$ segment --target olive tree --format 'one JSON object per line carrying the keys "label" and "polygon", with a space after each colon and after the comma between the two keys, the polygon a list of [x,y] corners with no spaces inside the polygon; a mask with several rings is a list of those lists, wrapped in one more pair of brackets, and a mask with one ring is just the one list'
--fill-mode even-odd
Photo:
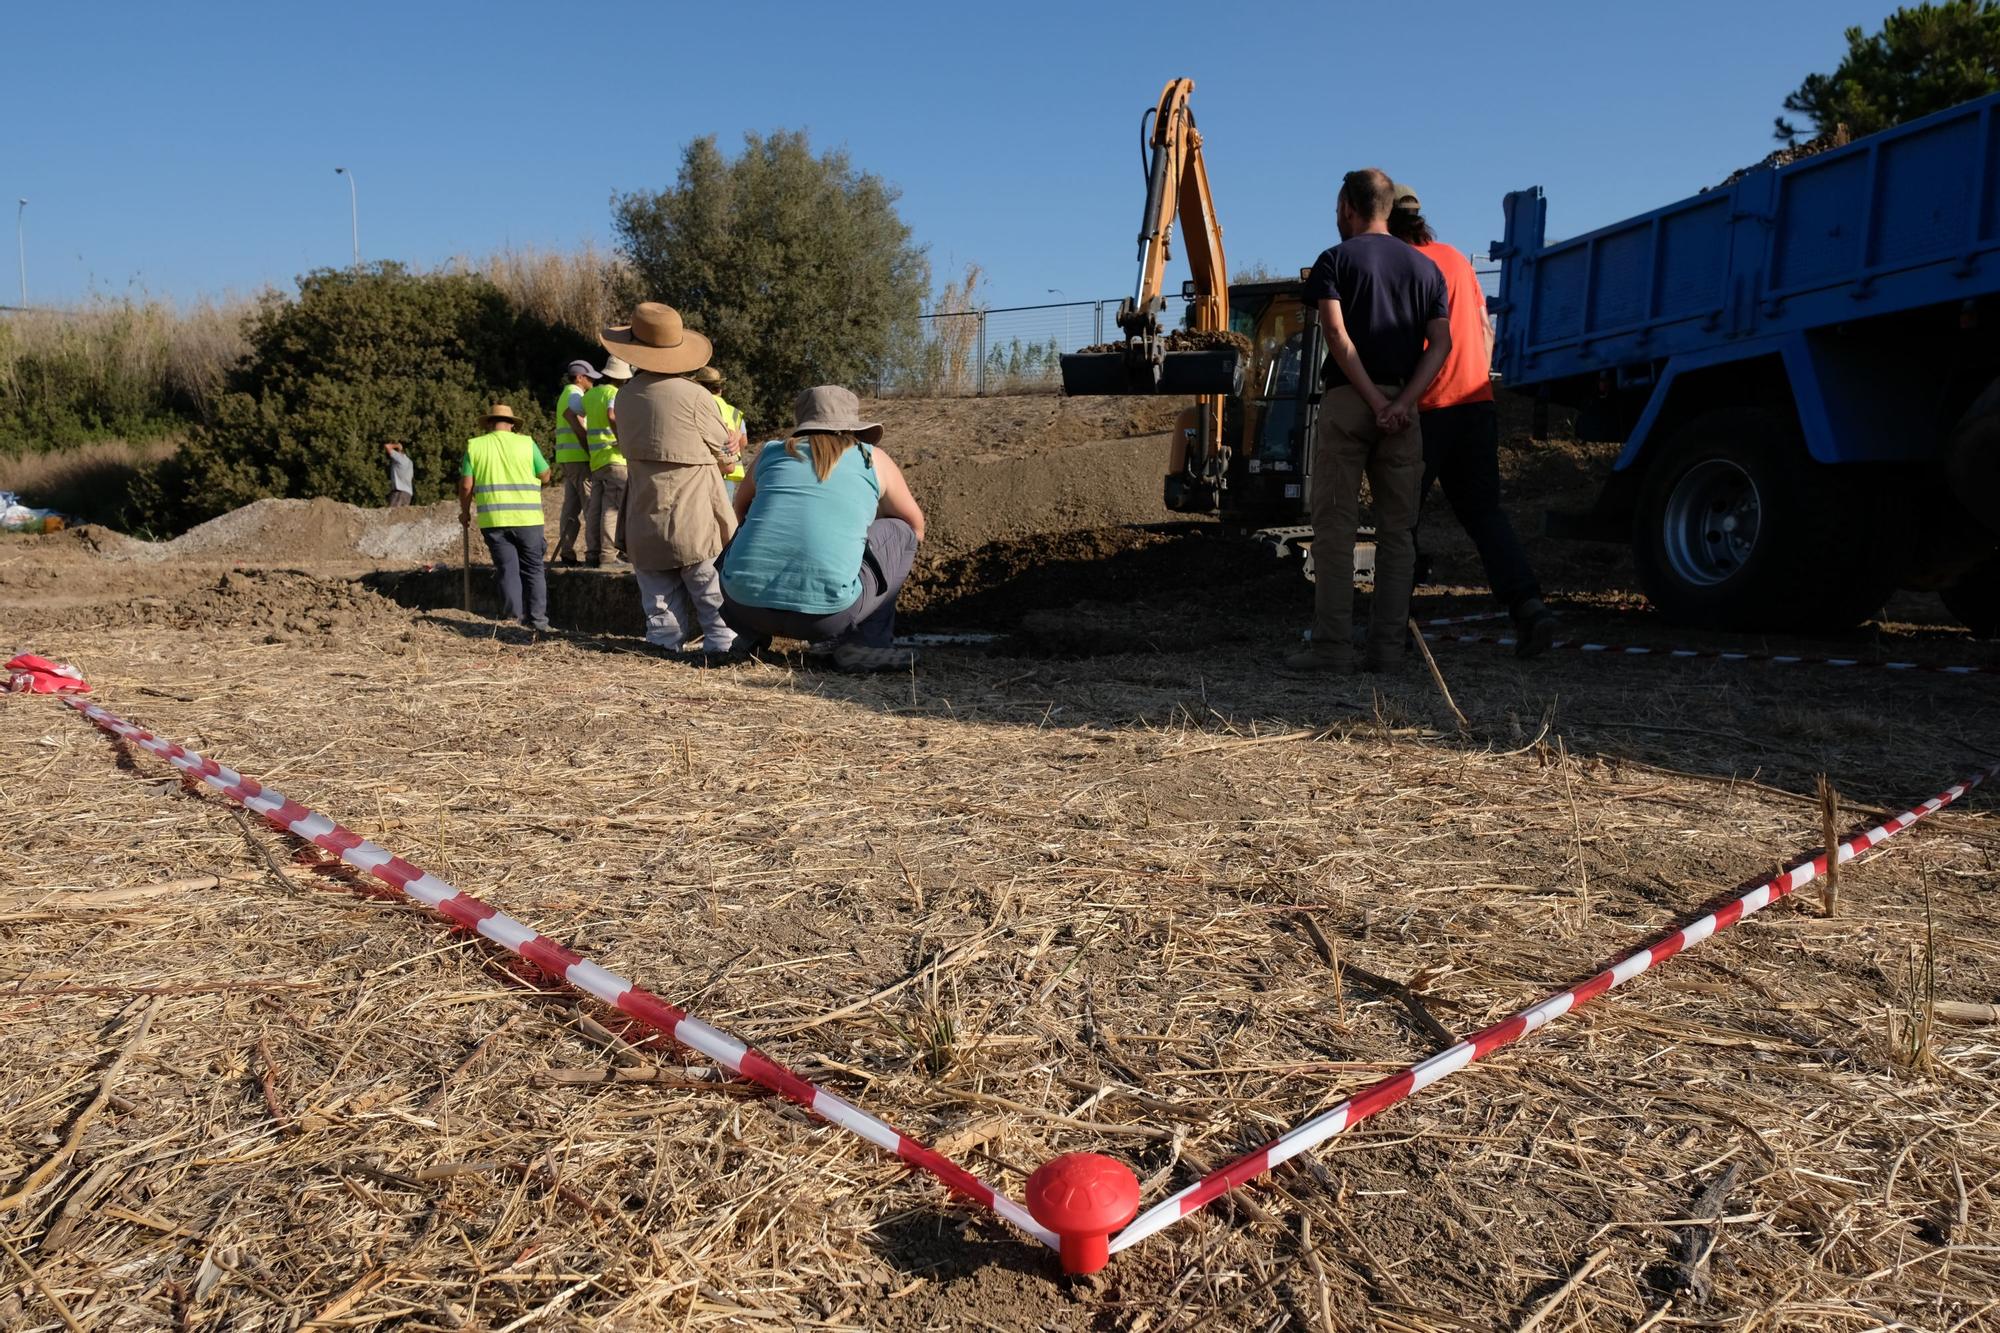
{"label": "olive tree", "polygon": [[747,135],[740,155],[726,158],[711,135],[687,145],[675,184],[663,190],[622,195],[615,200],[615,225],[622,249],[636,272],[644,297],[675,306],[690,326],[714,339],[716,365],[729,379],[724,394],[749,416],[752,430],[773,435],[788,427],[794,393],[816,383],[842,383],[865,393],[892,357],[917,342],[917,320],[929,288],[929,262],[894,208],[899,192],[873,173],[857,171],[843,151],[814,155],[804,132],[778,132],[766,137]]}

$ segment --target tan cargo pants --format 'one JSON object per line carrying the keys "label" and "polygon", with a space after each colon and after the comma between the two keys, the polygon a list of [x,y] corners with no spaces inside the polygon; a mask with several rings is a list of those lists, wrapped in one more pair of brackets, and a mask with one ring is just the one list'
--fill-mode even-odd
{"label": "tan cargo pants", "polygon": [[622,560],[626,555],[622,526],[622,511],[628,479],[627,468],[624,464],[611,464],[590,472],[585,513],[585,533],[586,563],[594,565],[602,561],[607,536],[617,556]]}
{"label": "tan cargo pants", "polygon": [[[1310,503],[1315,579],[1314,644],[1338,653],[1352,642],[1353,551],[1359,516],[1360,483],[1365,474],[1371,487],[1376,535],[1376,579],[1366,650],[1366,658],[1377,665],[1398,659],[1402,653],[1414,576],[1415,547],[1412,532],[1417,519],[1424,465],[1421,434],[1414,412],[1409,426],[1393,434],[1383,434],[1358,390],[1344,385],[1323,394],[1315,427]],[[1386,396],[1394,397],[1394,386],[1378,386]]]}

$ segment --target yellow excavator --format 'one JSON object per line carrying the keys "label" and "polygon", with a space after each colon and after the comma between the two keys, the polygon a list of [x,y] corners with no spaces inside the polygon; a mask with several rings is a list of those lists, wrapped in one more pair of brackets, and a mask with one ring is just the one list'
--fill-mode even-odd
{"label": "yellow excavator", "polygon": [[[1172,79],[1141,122],[1147,151],[1147,196],[1139,239],[1139,277],[1133,297],[1121,302],[1116,321],[1126,340],[1061,357],[1063,388],[1068,395],[1189,394],[1197,401],[1177,422],[1164,490],[1165,507],[1178,512],[1215,514],[1253,529],[1284,550],[1310,533],[1302,524],[1306,507],[1304,466],[1316,398],[1319,331],[1304,306],[1302,277],[1231,285],[1199,132],[1189,105],[1192,79]],[[1182,294],[1188,304],[1182,327],[1164,330],[1164,272],[1177,219],[1190,269]]]}

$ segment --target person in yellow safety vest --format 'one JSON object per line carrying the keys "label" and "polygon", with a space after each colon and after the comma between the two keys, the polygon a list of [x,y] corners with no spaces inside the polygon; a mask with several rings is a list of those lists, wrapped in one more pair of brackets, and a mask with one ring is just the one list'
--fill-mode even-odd
{"label": "person in yellow safety vest", "polygon": [[722,397],[721,390],[726,378],[714,366],[704,366],[690,377],[713,395],[722,420],[729,433],[729,441],[723,452],[723,466],[726,491],[733,500],[738,484],[747,476],[743,456],[747,449],[747,433],[744,414]]}
{"label": "person in yellow safety vest", "polygon": [[471,527],[475,517],[495,569],[498,588],[507,616],[534,630],[547,632],[544,519],[541,492],[550,475],[550,467],[532,437],[518,433],[520,424],[510,406],[495,403],[479,423],[485,432],[467,442],[458,485],[462,526]]}
{"label": "person in yellow safety vest", "polygon": [[602,371],[602,380],[583,394],[590,475],[585,524],[585,562],[590,567],[602,566],[606,526],[612,526],[611,542],[619,561],[627,559],[621,514],[627,483],[627,461],[617,448],[615,400],[619,387],[633,376],[630,366],[616,356],[609,357]]}
{"label": "person in yellow safety vest", "polygon": [[563,492],[557,547],[557,563],[564,565],[576,564],[576,541],[582,529],[590,474],[584,399],[586,392],[602,375],[588,360],[577,359],[568,364],[565,383],[555,403],[556,437],[555,463],[560,473]]}

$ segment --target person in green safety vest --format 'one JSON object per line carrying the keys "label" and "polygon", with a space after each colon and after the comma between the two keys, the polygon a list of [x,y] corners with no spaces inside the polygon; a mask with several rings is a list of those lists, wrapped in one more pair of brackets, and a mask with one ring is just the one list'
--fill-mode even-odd
{"label": "person in green safety vest", "polygon": [[601,381],[584,392],[586,439],[590,473],[585,515],[585,563],[592,568],[602,566],[607,526],[611,529],[610,540],[619,562],[627,559],[621,514],[627,485],[627,460],[617,449],[615,398],[621,385],[632,378],[632,368],[617,356],[610,356],[603,368]]}
{"label": "person in green safety vest", "polygon": [[495,403],[479,423],[485,433],[469,440],[461,463],[458,489],[463,527],[476,521],[495,569],[500,596],[508,617],[538,632],[551,629],[546,617],[545,536],[541,491],[550,476],[550,466],[531,437],[518,432],[519,422],[510,406]]}
{"label": "person in green safety vest", "polygon": [[714,366],[704,366],[690,377],[712,394],[723,422],[729,433],[729,440],[723,451],[722,463],[726,491],[733,500],[738,484],[747,476],[743,457],[747,449],[747,430],[744,414],[721,395],[725,377]]}
{"label": "person in green safety vest", "polygon": [[560,474],[563,491],[557,546],[557,563],[564,565],[576,564],[576,541],[582,529],[591,471],[587,446],[584,395],[602,375],[588,360],[579,359],[569,363],[555,404],[556,432],[555,464]]}

